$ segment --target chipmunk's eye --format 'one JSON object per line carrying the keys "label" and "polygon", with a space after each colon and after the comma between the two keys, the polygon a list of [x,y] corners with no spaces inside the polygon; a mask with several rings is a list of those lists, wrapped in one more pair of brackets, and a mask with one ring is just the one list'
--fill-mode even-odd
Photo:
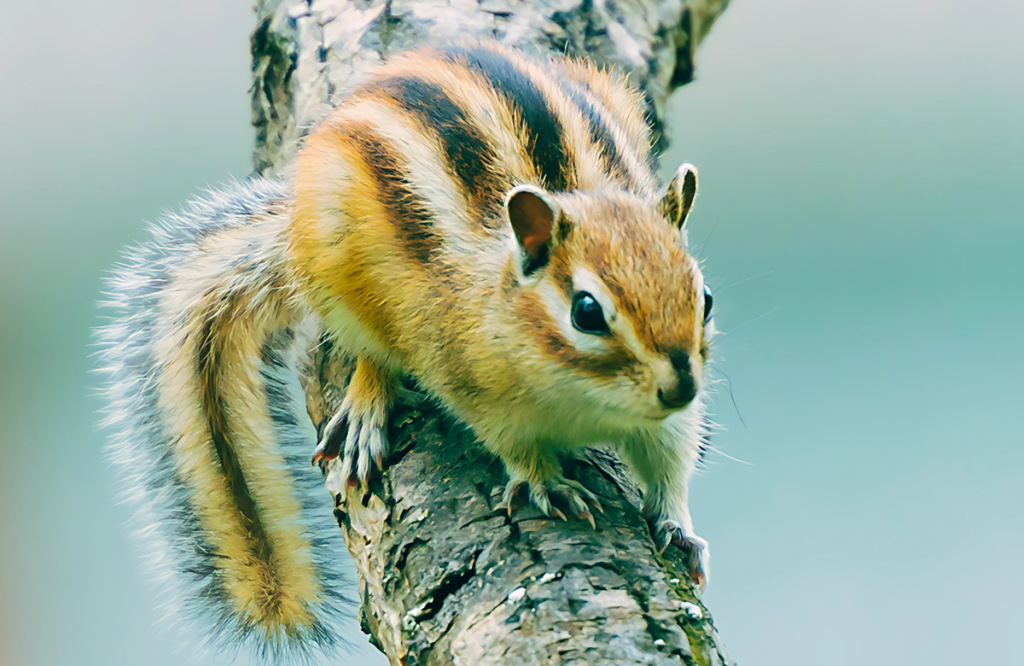
{"label": "chipmunk's eye", "polygon": [[578,330],[584,333],[595,335],[604,335],[610,332],[601,306],[591,294],[581,291],[574,294],[571,313],[572,324]]}
{"label": "chipmunk's eye", "polygon": [[712,294],[706,285],[704,288],[704,324],[706,325],[710,320],[712,315],[713,299]]}

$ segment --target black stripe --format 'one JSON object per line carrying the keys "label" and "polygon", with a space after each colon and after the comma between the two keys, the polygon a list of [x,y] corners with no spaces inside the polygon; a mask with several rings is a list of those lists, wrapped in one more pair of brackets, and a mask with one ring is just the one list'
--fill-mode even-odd
{"label": "black stripe", "polygon": [[200,389],[201,400],[213,446],[221,467],[228,490],[242,519],[243,529],[247,534],[246,542],[253,556],[265,564],[268,570],[273,570],[272,547],[260,519],[257,507],[242,470],[237,454],[230,443],[224,401],[219,385],[219,369],[222,365],[220,345],[222,341],[217,338],[218,315],[211,315],[205,322],[200,333],[197,362],[201,383]]}
{"label": "black stripe", "polygon": [[441,248],[442,240],[433,230],[433,215],[425,200],[413,189],[407,177],[407,166],[399,162],[392,147],[367,123],[347,123],[337,126],[339,130],[359,152],[377,184],[380,201],[387,211],[391,222],[405,249],[413,259],[421,263],[429,263],[433,252]]}
{"label": "black stripe", "polygon": [[376,89],[393,99],[403,107],[417,116],[424,126],[435,131],[441,142],[447,163],[453,170],[459,184],[478,211],[484,216],[495,217],[500,213],[506,186],[492,169],[496,161],[495,152],[480,130],[448,96],[440,86],[412,77],[396,77],[376,83]]}
{"label": "black stripe", "polygon": [[589,90],[585,84],[579,84],[572,82],[568,77],[568,73],[559,71],[556,77],[565,93],[580,110],[588,121],[591,140],[599,145],[601,152],[606,158],[606,165],[609,169],[616,168],[624,178],[629,178],[629,170],[623,161],[608,124],[612,122],[610,111],[601,104],[600,106],[594,103],[584,94],[584,90]]}
{"label": "black stripe", "polygon": [[570,154],[563,143],[563,130],[560,122],[552,110],[548,108],[546,98],[528,76],[522,72],[504,55],[481,48],[449,47],[441,51],[456,64],[463,64],[490,82],[494,89],[502,95],[521,118],[528,135],[528,151],[539,173],[544,179],[548,188],[558,192],[568,190],[571,172]]}
{"label": "black stripe", "polygon": [[[627,129],[619,112],[613,109],[607,98],[590,87],[589,83],[584,80],[575,80],[576,84],[596,98],[609,115],[610,122],[619,126],[628,138],[629,145],[635,149],[638,162],[647,167],[649,171],[657,171],[657,160],[642,137],[634,137]],[[615,85],[624,91],[629,89],[624,81],[616,81]],[[640,106],[631,102],[631,106],[641,111],[642,116],[648,116]],[[647,126],[648,132],[651,127]]]}

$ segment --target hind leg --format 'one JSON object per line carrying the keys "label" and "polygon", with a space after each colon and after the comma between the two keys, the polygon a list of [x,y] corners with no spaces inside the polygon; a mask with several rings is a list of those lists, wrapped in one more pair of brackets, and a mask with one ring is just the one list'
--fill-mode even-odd
{"label": "hind leg", "polygon": [[369,477],[372,461],[381,469],[387,449],[386,433],[388,413],[393,402],[399,379],[392,370],[365,355],[360,355],[341,407],[324,428],[323,437],[313,455],[313,465],[323,460],[341,458],[341,473],[350,485],[365,484]]}

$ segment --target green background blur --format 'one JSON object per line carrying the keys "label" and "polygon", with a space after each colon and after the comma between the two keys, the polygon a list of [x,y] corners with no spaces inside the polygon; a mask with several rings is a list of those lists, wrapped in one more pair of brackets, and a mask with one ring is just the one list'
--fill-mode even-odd
{"label": "green background blur", "polygon": [[[669,119],[675,140],[666,167],[688,159],[700,167],[701,189],[690,232],[716,296],[719,369],[728,377],[744,426],[723,382],[713,408],[724,429],[714,443],[746,465],[715,454],[694,486],[692,507],[699,532],[712,543],[713,575],[706,598],[732,656],[747,665],[1020,663],[1024,594],[1024,190],[1024,6],[1017,2],[737,0],[716,26],[698,59],[699,80],[676,94]],[[205,187],[250,170],[248,35],[254,16],[243,0],[4,2],[0,44],[0,620],[0,665],[180,665],[189,654],[165,631],[124,528],[130,510],[114,504],[115,481],[102,453],[88,346],[102,274],[125,244],[141,238],[143,225]],[[205,654],[194,664],[228,664],[227,656]],[[384,663],[364,654],[352,663]]]}

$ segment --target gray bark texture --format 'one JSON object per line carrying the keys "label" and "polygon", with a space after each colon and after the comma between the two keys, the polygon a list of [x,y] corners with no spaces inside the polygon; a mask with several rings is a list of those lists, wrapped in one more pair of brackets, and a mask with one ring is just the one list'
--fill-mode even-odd
{"label": "gray bark texture", "polygon": [[[583,483],[600,497],[606,513],[596,515],[597,525],[548,519],[530,506],[518,509],[511,519],[498,506],[504,481],[502,464],[479,445],[471,433],[411,385],[400,396],[389,429],[392,453],[366,493],[349,490],[328,470],[327,486],[336,499],[335,513],[359,575],[360,620],[371,641],[396,665],[625,665],[730,664],[709,614],[689,581],[682,556],[672,548],[659,555],[639,510],[640,494],[613,453],[594,448],[565,463],[566,475]],[[253,34],[253,123],[257,131],[255,171],[266,176],[285,172],[302,136],[348,88],[391,54],[424,45],[440,45],[469,36],[493,38],[535,53],[569,53],[624,72],[646,93],[650,121],[662,149],[666,144],[662,123],[670,92],[693,79],[695,52],[728,0],[545,0],[528,4],[519,0],[266,0],[256,4],[257,26]],[[353,362],[333,353],[327,340],[310,356],[302,378],[310,418],[321,427],[340,405]]]}

